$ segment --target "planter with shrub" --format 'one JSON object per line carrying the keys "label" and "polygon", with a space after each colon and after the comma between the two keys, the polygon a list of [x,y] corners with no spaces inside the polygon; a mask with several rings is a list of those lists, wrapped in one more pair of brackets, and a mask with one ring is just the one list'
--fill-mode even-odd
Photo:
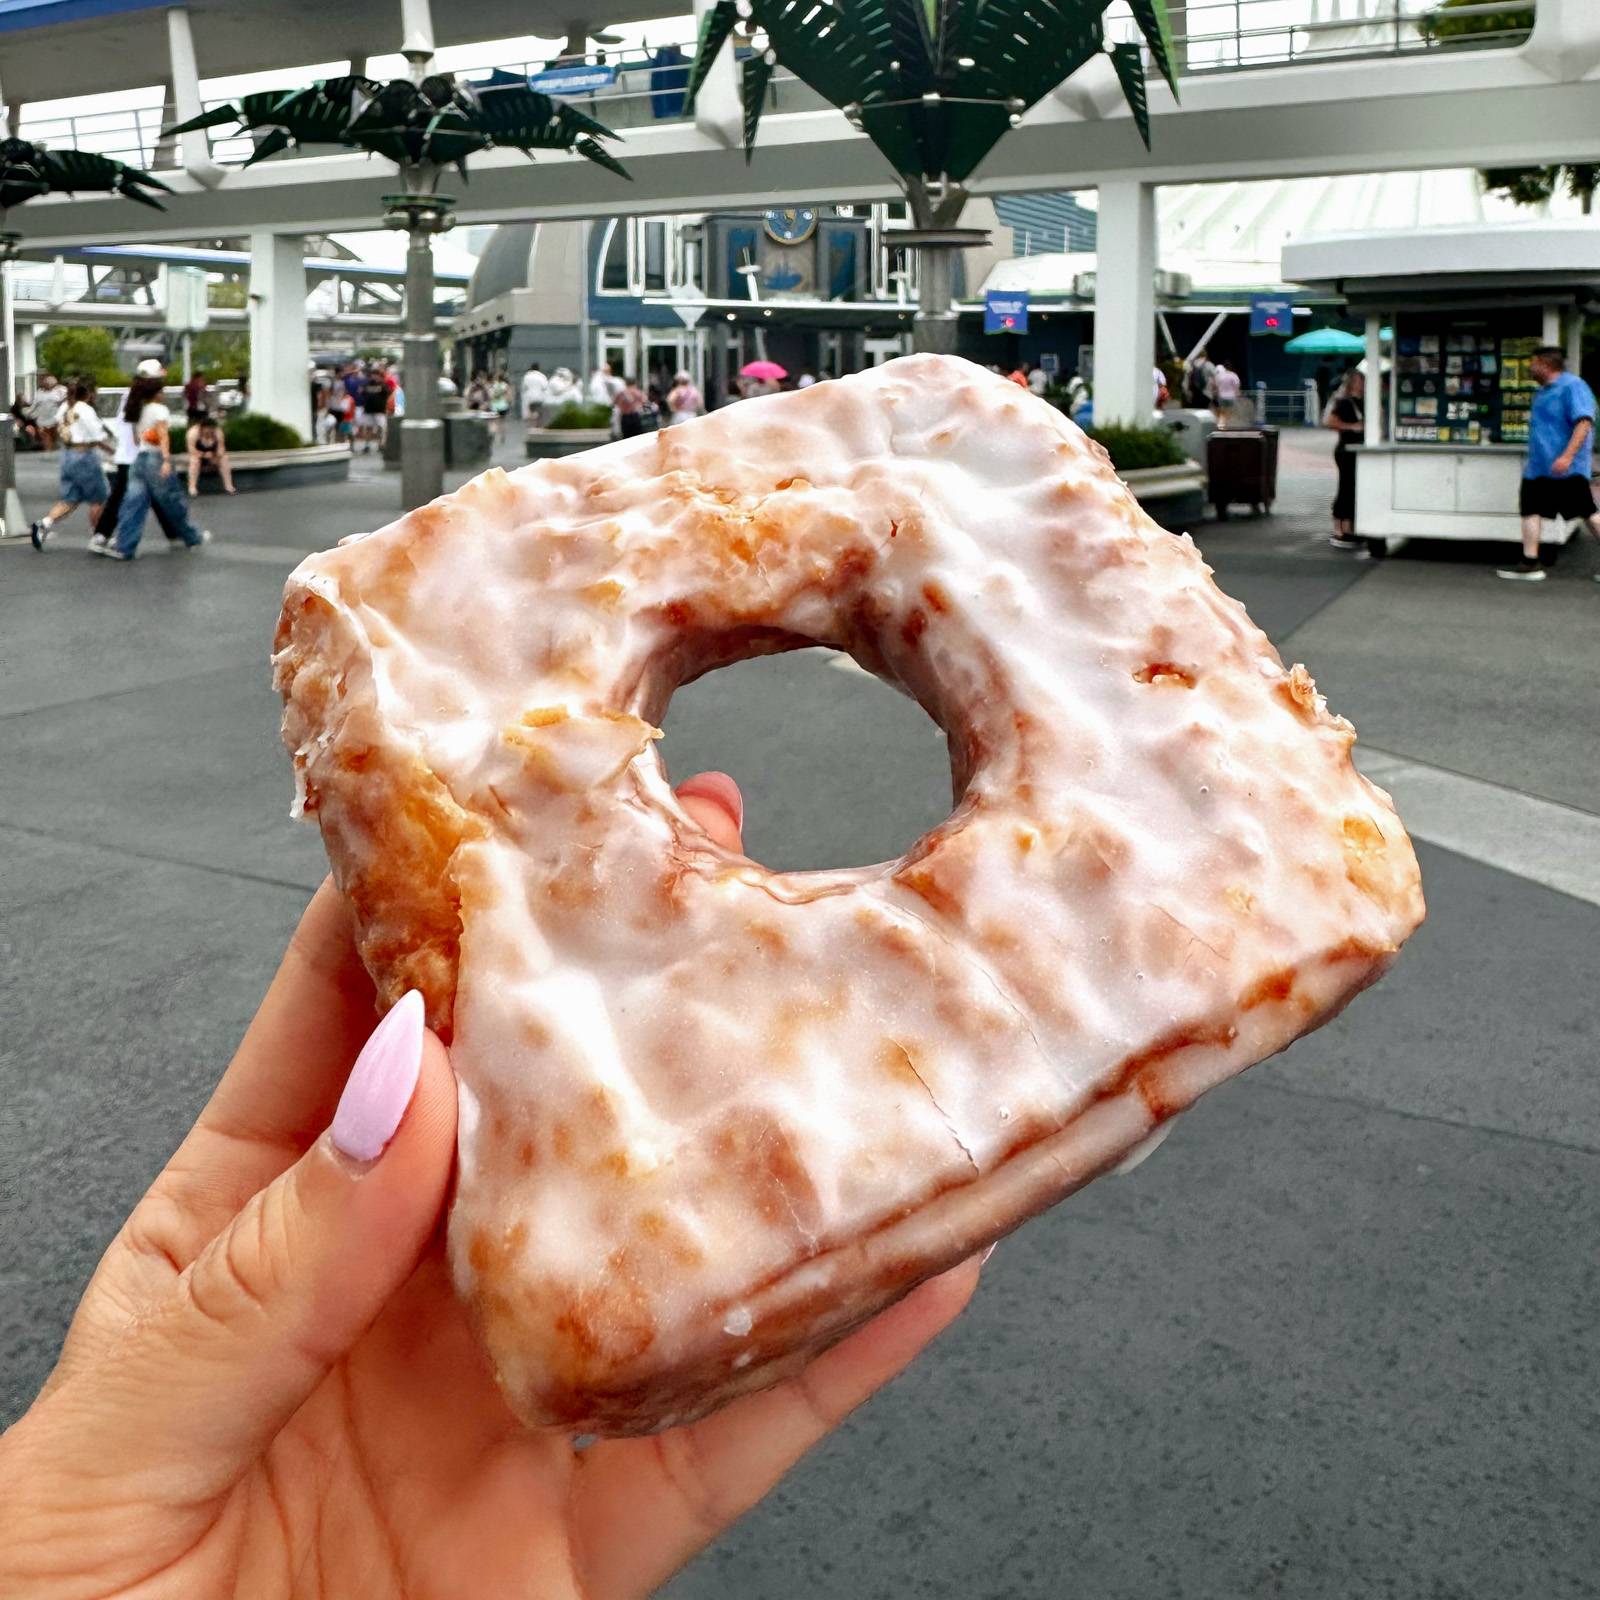
{"label": "planter with shrub", "polygon": [[[349,476],[350,449],[346,444],[308,445],[292,427],[265,415],[248,413],[222,422],[235,488],[241,493],[274,488],[345,481]],[[223,493],[219,473],[206,473],[199,480],[200,494]],[[174,471],[187,474],[187,456],[176,450],[173,455]],[[181,444],[185,432],[175,418],[174,444]]]}
{"label": "planter with shrub", "polygon": [[571,455],[610,442],[611,408],[603,404],[569,402],[545,420],[542,426],[528,428],[526,432],[526,455],[528,459],[547,459]]}
{"label": "planter with shrub", "polygon": [[1202,468],[1191,460],[1172,431],[1164,427],[1110,426],[1090,430],[1090,435],[1108,451],[1113,466],[1153,520],[1172,531],[1182,531],[1203,521],[1206,481]]}

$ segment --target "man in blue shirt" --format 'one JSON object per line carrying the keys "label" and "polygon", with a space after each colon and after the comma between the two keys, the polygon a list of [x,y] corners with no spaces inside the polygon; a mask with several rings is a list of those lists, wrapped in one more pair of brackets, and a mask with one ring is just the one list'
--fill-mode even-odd
{"label": "man in blue shirt", "polygon": [[1600,524],[1592,486],[1596,396],[1579,376],[1567,371],[1565,352],[1557,346],[1544,346],[1530,360],[1532,375],[1540,386],[1532,403],[1527,454],[1520,496],[1524,556],[1516,566],[1498,569],[1502,578],[1524,581],[1542,581],[1547,574],[1539,558],[1542,521],[1583,521],[1600,538]]}

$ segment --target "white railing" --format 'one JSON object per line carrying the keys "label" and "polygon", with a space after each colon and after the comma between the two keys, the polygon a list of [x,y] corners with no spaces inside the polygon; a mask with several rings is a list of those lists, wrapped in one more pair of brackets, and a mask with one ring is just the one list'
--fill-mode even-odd
{"label": "white railing", "polygon": [[[1190,0],[1175,19],[1174,36],[1183,73],[1197,74],[1295,64],[1332,58],[1414,54],[1448,50],[1515,47],[1527,41],[1528,28],[1499,26],[1492,31],[1443,38],[1425,25],[1430,16],[1495,19],[1535,11],[1537,0],[1490,0],[1440,13],[1436,0]],[[100,153],[159,172],[177,167],[182,159],[175,140],[162,140],[163,107],[149,106],[49,117],[22,115],[22,136],[56,147],[73,147]],[[560,62],[560,66],[611,65],[617,72],[612,85],[566,98],[618,132],[684,118],[680,108],[658,116],[656,95],[676,91],[658,88],[653,77],[663,67],[640,55],[599,63],[592,57]],[[781,66],[768,87],[768,112],[819,109],[825,102]],[[456,77],[479,84],[498,71],[521,79],[556,65],[546,60],[499,60],[472,64],[456,70]],[[255,148],[250,137],[220,131],[210,134],[212,159],[224,165],[243,164]],[[1113,38],[1139,37],[1125,6],[1115,5],[1107,18]],[[207,109],[226,102],[212,96],[203,102]],[[686,56],[693,56],[693,42],[679,44]]]}
{"label": "white railing", "polygon": [[[1173,34],[1182,72],[1193,74],[1295,64],[1341,57],[1389,56],[1471,48],[1511,48],[1527,42],[1529,27],[1504,25],[1516,12],[1535,13],[1537,0],[1492,0],[1442,11],[1436,0],[1190,0],[1174,17]],[[1447,17],[1453,21],[1482,20],[1496,25],[1481,32],[1443,36],[1428,26],[1430,19]],[[1117,6],[1110,19],[1115,38],[1138,38],[1132,19]]]}

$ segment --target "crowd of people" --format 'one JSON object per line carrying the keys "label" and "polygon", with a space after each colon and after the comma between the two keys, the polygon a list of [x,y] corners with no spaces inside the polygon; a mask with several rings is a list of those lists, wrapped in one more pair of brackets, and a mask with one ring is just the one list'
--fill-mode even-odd
{"label": "crowd of people", "polygon": [[348,443],[354,452],[382,452],[391,419],[404,416],[405,400],[400,372],[384,359],[362,360],[357,358],[328,371],[319,370],[312,378],[311,401],[317,443]]}

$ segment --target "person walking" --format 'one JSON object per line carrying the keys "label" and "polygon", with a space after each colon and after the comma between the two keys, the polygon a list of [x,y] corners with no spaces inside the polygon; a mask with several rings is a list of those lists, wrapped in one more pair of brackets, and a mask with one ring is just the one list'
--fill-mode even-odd
{"label": "person walking", "polygon": [[187,423],[192,426],[208,413],[207,385],[203,368],[196,364],[182,388]]}
{"label": "person walking", "polygon": [[669,425],[677,425],[704,414],[706,408],[704,399],[687,370],[680,370],[675,375],[673,386],[666,397],[669,416]]}
{"label": "person walking", "polygon": [[523,420],[527,426],[538,427],[542,425],[544,408],[549,392],[549,382],[538,361],[530,363],[521,380],[520,393]]}
{"label": "person walking", "polygon": [[166,510],[184,547],[192,549],[210,541],[211,533],[194,525],[181,487],[173,478],[171,462],[170,411],[161,399],[166,380],[161,376],[138,377],[130,388],[122,416],[133,425],[138,450],[129,471],[127,490],[118,514],[114,541],[91,546],[97,555],[125,562],[134,559],[148,511],[153,503]]}
{"label": "person walking", "polygon": [[[114,536],[121,507],[125,498],[130,471],[139,449],[134,426],[120,410],[110,421],[108,430],[113,444],[110,494],[94,523],[94,531],[90,544],[91,551],[98,551]],[[182,543],[183,536],[178,525],[159,502],[151,501],[151,507],[169,543]],[[159,361],[145,360],[136,367],[135,378],[164,377],[164,369]]]}
{"label": "person walking", "polygon": [[618,395],[624,386],[623,380],[615,375],[610,364],[603,362],[596,367],[590,377],[588,387],[588,400],[594,404],[603,404],[614,407]]}
{"label": "person walking", "polygon": [[1239,376],[1223,362],[1217,362],[1213,369],[1210,387],[1210,397],[1221,426],[1226,426],[1233,413],[1241,392],[1242,382]]}
{"label": "person walking", "polygon": [[1582,521],[1600,538],[1600,526],[1592,484],[1596,395],[1580,377],[1567,371],[1565,351],[1554,345],[1539,348],[1529,362],[1532,375],[1539,386],[1532,403],[1527,450],[1519,500],[1522,523],[1523,558],[1514,565],[1498,569],[1499,577],[1515,581],[1543,581],[1547,574],[1539,556],[1543,521]]}
{"label": "person walking", "polygon": [[1209,358],[1206,347],[1202,345],[1195,350],[1186,365],[1184,392],[1185,403],[1190,409],[1206,410],[1211,404],[1215,367]]}
{"label": "person walking", "polygon": [[58,448],[63,414],[72,400],[68,387],[52,374],[46,372],[41,377],[30,411],[39,432],[41,447],[46,453]]}
{"label": "person walking", "polygon": [[489,385],[489,407],[493,414],[492,434],[497,443],[504,437],[505,423],[510,411],[512,395],[511,387],[503,371],[496,370]]}
{"label": "person walking", "polygon": [[624,377],[614,402],[617,435],[623,439],[635,437],[643,431],[643,412],[648,399],[632,377]]}
{"label": "person walking", "polygon": [[1355,507],[1356,459],[1352,448],[1365,434],[1364,399],[1364,375],[1357,370],[1348,371],[1324,413],[1323,425],[1338,434],[1333,457],[1338,475],[1338,488],[1332,505],[1333,531],[1329,542],[1338,548],[1354,549],[1358,543],[1355,534]]}
{"label": "person walking", "polygon": [[36,551],[42,551],[56,524],[70,515],[76,505],[86,505],[91,526],[96,522],[109,496],[109,487],[100,457],[112,449],[105,424],[94,405],[95,383],[86,376],[75,383],[64,426],[65,444],[59,470],[58,501],[45,516],[30,525],[30,539]]}
{"label": "person walking", "polygon": [[358,438],[363,452],[381,448],[385,430],[390,391],[381,363],[373,363],[364,374],[359,396],[360,416]]}

